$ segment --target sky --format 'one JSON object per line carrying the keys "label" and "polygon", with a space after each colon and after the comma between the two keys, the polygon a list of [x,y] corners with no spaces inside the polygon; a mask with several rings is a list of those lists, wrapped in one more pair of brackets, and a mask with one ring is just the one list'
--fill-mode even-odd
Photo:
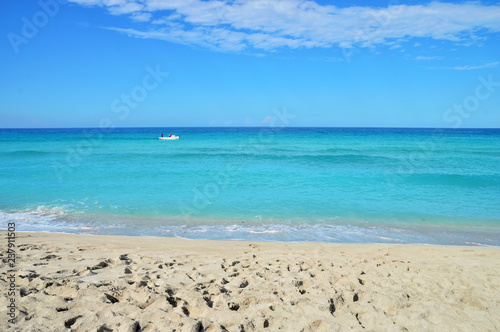
{"label": "sky", "polygon": [[285,113],[290,116],[287,125],[297,127],[437,127],[441,128],[500,127],[500,1],[389,1],[227,0],[3,0],[0,4],[0,128],[97,127],[109,124],[118,127],[266,126],[274,116]]}

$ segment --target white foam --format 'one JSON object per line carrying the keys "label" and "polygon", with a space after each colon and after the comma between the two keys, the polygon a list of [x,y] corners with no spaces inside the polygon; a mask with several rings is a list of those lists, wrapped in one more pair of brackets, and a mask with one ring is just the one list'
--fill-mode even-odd
{"label": "white foam", "polygon": [[477,245],[498,245],[500,240],[483,238],[479,233],[476,237],[473,233],[449,232],[435,230],[431,232],[407,228],[369,225],[337,224],[333,221],[315,224],[295,221],[266,223],[249,221],[236,223],[226,220],[222,223],[212,223],[208,224],[201,219],[194,224],[186,225],[179,219],[176,223],[171,217],[164,220],[160,218],[154,219],[115,215],[90,215],[74,211],[66,206],[58,206],[40,205],[30,210],[16,211],[0,211],[0,228],[5,227],[10,222],[15,222],[17,231],[58,232],[88,234],[119,235],[132,236],[136,235],[178,237],[193,239],[233,240],[266,241],[309,242],[379,243],[390,243],[399,244],[403,243]]}
{"label": "white foam", "polygon": [[51,217],[64,216],[66,211],[64,207],[60,206],[52,206],[54,207],[43,205],[39,205],[35,210],[31,211],[27,211],[24,213],[28,214],[42,216],[47,216]]}

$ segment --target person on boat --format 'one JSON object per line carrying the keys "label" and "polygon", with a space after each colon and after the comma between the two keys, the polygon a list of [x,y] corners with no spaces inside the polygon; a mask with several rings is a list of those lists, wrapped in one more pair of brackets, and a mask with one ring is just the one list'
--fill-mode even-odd
{"label": "person on boat", "polygon": [[163,133],[161,133],[161,137],[163,137]]}
{"label": "person on boat", "polygon": [[173,135],[169,134],[169,138],[170,137]]}

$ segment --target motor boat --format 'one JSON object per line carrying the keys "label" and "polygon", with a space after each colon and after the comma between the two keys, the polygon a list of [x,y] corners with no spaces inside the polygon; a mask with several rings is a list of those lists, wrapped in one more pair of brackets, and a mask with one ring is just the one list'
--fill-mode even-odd
{"label": "motor boat", "polygon": [[179,136],[173,135],[169,136],[159,137],[160,140],[179,140]]}

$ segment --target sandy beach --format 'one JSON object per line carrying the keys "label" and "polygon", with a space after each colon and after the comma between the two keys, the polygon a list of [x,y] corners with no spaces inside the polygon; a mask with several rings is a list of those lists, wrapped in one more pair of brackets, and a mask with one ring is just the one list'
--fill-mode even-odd
{"label": "sandy beach", "polygon": [[2,326],[14,331],[322,331],[368,330],[373,331],[500,331],[500,247],[448,247],[442,246],[243,242],[237,241],[209,241],[146,237],[121,237],[36,233],[16,233],[16,324],[8,323],[9,281],[6,247],[6,232],[2,232],[2,262],[0,267],[1,307]]}

